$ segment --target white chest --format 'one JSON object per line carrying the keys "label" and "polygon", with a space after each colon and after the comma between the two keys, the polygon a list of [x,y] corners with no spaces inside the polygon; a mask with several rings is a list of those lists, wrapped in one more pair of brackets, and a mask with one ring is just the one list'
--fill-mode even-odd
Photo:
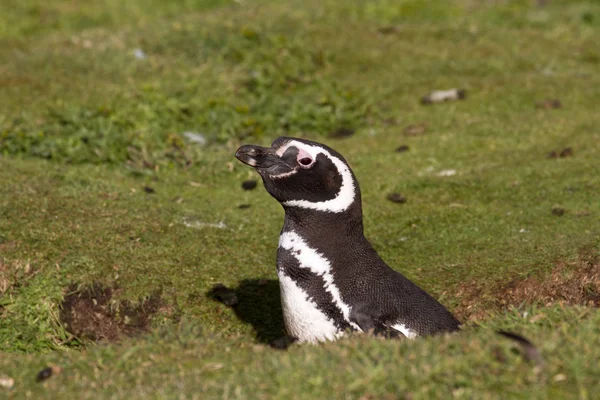
{"label": "white chest", "polygon": [[[280,282],[281,296],[284,319],[288,333],[302,341],[314,342],[318,341],[333,340],[343,334],[336,326],[332,319],[320,311],[313,299],[286,274],[284,269],[278,269]],[[329,293],[331,299],[340,311],[344,319],[348,321],[350,312],[350,308],[343,300],[338,288],[335,284],[331,269],[331,264],[325,256],[309,246],[304,239],[293,231],[285,232],[280,236],[279,247],[289,252],[296,261],[300,269],[306,269],[320,278],[319,283],[324,291]]]}
{"label": "white chest", "polygon": [[325,315],[300,287],[288,276],[284,272],[279,272],[281,298],[284,320],[287,332],[291,336],[296,338],[301,342],[314,342],[333,340],[341,336],[342,332],[339,332],[333,321]]}
{"label": "white chest", "polygon": [[[320,310],[315,301],[292,279],[286,273],[286,265],[278,265],[278,272],[284,321],[288,334],[296,338],[301,342],[313,342],[334,340],[344,335],[344,331],[339,330],[333,320]],[[361,331],[360,327],[355,323],[350,321],[351,306],[345,302],[334,280],[330,261],[322,254],[315,249],[310,247],[303,238],[293,231],[289,231],[281,234],[279,242],[280,249],[287,250],[295,260],[299,268],[306,269],[321,278],[318,284],[322,285],[322,289],[330,295],[331,300],[340,312],[343,319],[355,329]],[[407,328],[401,321],[397,321],[387,327],[398,331],[408,338],[417,337],[416,333]]]}

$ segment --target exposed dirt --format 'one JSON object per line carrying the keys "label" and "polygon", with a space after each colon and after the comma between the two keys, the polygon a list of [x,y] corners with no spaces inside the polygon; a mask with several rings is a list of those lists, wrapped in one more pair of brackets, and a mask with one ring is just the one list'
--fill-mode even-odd
{"label": "exposed dirt", "polygon": [[594,307],[600,307],[600,254],[582,256],[577,262],[558,262],[548,275],[541,277],[534,276],[523,279],[517,279],[507,282],[500,282],[490,289],[484,288],[479,284],[471,282],[460,285],[455,295],[461,299],[461,304],[454,311],[458,318],[464,322],[468,320],[480,320],[492,312],[505,308],[516,307],[526,304],[542,304],[547,306],[555,304],[572,305],[582,305]]}
{"label": "exposed dirt", "polygon": [[96,341],[114,341],[124,336],[134,336],[149,330],[152,318],[155,314],[165,307],[160,295],[154,294],[135,305],[129,302],[120,300],[114,300],[113,297],[118,290],[96,284],[90,287],[78,290],[73,286],[68,289],[70,293],[65,298],[62,304],[60,318],[66,329],[76,337]]}

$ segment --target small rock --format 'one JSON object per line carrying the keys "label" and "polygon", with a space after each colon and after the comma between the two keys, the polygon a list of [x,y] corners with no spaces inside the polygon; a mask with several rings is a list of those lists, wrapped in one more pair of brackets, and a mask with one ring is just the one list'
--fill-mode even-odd
{"label": "small rock", "polygon": [[236,305],[240,302],[234,290],[231,289],[220,283],[214,285],[210,292],[210,295],[224,304],[231,307]]}
{"label": "small rock", "polygon": [[556,99],[547,99],[543,101],[536,103],[536,108],[547,109],[557,109],[562,107],[560,100]]}
{"label": "small rock", "polygon": [[142,49],[138,48],[137,48],[135,49],[134,49],[132,53],[133,53],[134,57],[138,59],[144,59],[147,57],[145,53]]}
{"label": "small rock", "polygon": [[429,93],[421,98],[421,103],[426,105],[429,104],[440,103],[450,101],[462,100],[466,98],[466,90],[453,88],[448,90],[436,90]]}
{"label": "small rock", "polygon": [[150,194],[154,194],[155,192],[156,191],[152,188],[148,186],[144,186],[143,189],[146,193]]}
{"label": "small rock", "polygon": [[420,123],[416,124],[412,124],[405,127],[403,131],[405,135],[410,136],[415,136],[423,134],[426,130],[427,128],[427,124],[425,123]]}
{"label": "small rock", "polygon": [[0,387],[7,389],[11,389],[13,387],[14,383],[14,379],[10,377],[6,376],[0,376]]}
{"label": "small rock", "polygon": [[52,376],[53,370],[51,367],[46,367],[39,372],[36,377],[36,381],[39,382],[46,380]]}
{"label": "small rock", "polygon": [[457,174],[457,171],[453,169],[449,169],[447,170],[443,170],[437,173],[436,175],[442,177],[446,177],[453,176]]}
{"label": "small rock", "polygon": [[560,207],[553,207],[552,210],[552,215],[559,216],[563,216],[565,213],[565,209]]}
{"label": "small rock", "polygon": [[567,380],[567,376],[564,374],[558,374],[554,376],[553,379],[554,382],[561,382]]}
{"label": "small rock", "polygon": [[402,194],[398,193],[390,193],[392,194],[388,194],[386,198],[390,201],[394,202],[395,203],[406,203],[407,199]]}
{"label": "small rock", "polygon": [[183,135],[186,139],[193,143],[203,146],[207,143],[207,139],[206,138],[203,134],[194,132],[191,132],[187,131],[189,132],[184,132]]}
{"label": "small rock", "polygon": [[410,149],[408,145],[401,145],[395,149],[395,152],[399,152],[399,153],[408,151]]}
{"label": "small rock", "polygon": [[257,185],[257,181],[255,180],[247,180],[242,183],[242,188],[245,190],[251,190],[255,189]]}

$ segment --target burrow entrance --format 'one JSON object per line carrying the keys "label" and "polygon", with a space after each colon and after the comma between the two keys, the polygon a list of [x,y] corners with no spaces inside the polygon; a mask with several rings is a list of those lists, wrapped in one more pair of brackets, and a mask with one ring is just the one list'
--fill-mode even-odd
{"label": "burrow entrance", "polygon": [[60,320],[67,331],[76,337],[84,340],[101,341],[114,341],[126,336],[134,336],[149,331],[153,317],[159,312],[169,310],[159,293],[154,294],[135,303],[115,299],[115,295],[119,289],[105,287],[99,284],[79,289],[73,285],[69,289],[69,294],[65,296],[60,313]]}

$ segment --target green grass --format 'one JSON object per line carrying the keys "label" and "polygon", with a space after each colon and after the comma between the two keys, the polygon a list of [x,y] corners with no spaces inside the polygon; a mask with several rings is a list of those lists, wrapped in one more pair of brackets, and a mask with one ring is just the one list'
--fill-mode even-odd
{"label": "green grass", "polygon": [[[16,379],[14,389],[0,389],[0,396],[67,398],[127,397],[320,398],[449,398],[597,398],[600,390],[596,381],[599,315],[597,308],[535,305],[535,294],[517,309],[499,307],[505,284],[536,275],[542,282],[559,262],[573,267],[600,254],[600,115],[597,110],[600,87],[599,67],[600,5],[592,1],[550,1],[542,8],[528,1],[486,2],[459,0],[442,4],[420,1],[161,1],[150,7],[142,1],[63,2],[5,1],[0,6],[0,374]],[[258,176],[232,158],[239,143],[269,143],[280,134],[324,141],[348,158],[362,186],[366,234],[383,258],[461,315],[491,314],[476,327],[471,321],[460,335],[407,342],[355,337],[319,346],[294,346],[286,353],[264,345],[282,334],[274,258],[283,212],[264,190],[242,191],[241,181]],[[61,304],[72,289],[95,286],[115,288],[109,308],[122,317],[127,304],[143,307],[158,292],[162,300],[147,334],[115,343],[94,344],[69,332],[61,318]],[[538,345],[547,364],[539,371],[510,349],[512,344],[491,332],[499,328],[522,332]],[[453,87],[467,88],[467,100],[424,107],[418,100],[429,91]],[[236,289],[240,302],[236,312],[206,295],[216,282]],[[64,370],[44,383],[35,383],[36,372],[51,362]],[[534,104],[549,98],[560,99],[562,109],[537,109]],[[426,122],[425,134],[406,137],[405,126]],[[183,132],[203,133],[208,143],[202,146],[189,142]],[[389,192],[402,192],[409,200],[402,206],[385,200]],[[547,153],[572,147],[573,157],[549,159]],[[465,287],[480,290],[466,311]],[[334,139],[339,129],[355,130],[351,138]],[[411,146],[405,154],[392,151],[402,143]],[[566,209],[564,216],[552,215],[553,206]],[[454,176],[438,176],[440,170],[457,170]],[[141,49],[147,57],[136,59],[134,50]]]}
{"label": "green grass", "polygon": [[[600,388],[594,375],[600,373],[596,360],[600,353],[599,329],[600,315],[589,310],[551,308],[543,311],[535,310],[526,318],[514,313],[495,320],[476,331],[463,332],[461,336],[424,339],[416,342],[381,340],[357,337],[317,346],[295,346],[285,353],[189,325],[183,328],[164,331],[159,329],[153,335],[127,341],[118,345],[93,347],[83,352],[67,352],[20,356],[11,366],[2,359],[0,366],[8,366],[17,382],[14,391],[18,393],[29,391],[29,397],[66,398],[97,398],[100,392],[104,398],[172,398],[181,395],[191,398],[443,398],[449,396],[460,398],[593,398]],[[510,342],[492,333],[491,328],[518,327],[540,342],[540,350],[546,357],[546,364],[539,368],[525,361]],[[57,365],[63,368],[62,373],[44,383],[34,383],[35,372],[47,365]]]}

